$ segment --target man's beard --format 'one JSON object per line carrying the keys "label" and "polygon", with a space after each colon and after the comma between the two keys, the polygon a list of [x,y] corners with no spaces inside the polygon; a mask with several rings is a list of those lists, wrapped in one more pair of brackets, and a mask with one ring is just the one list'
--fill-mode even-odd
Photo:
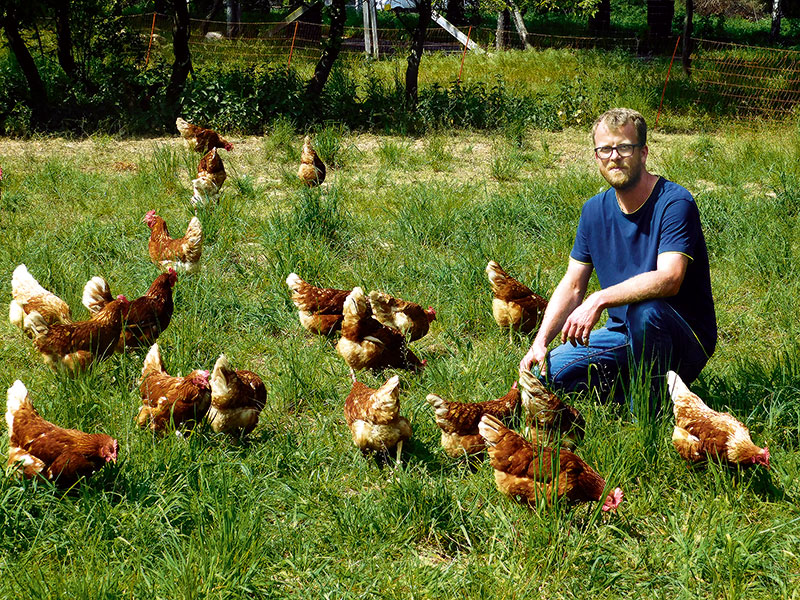
{"label": "man's beard", "polygon": [[617,171],[614,176],[607,171],[603,173],[605,180],[616,190],[623,191],[633,187],[640,181],[643,171],[641,164],[633,166],[627,171]]}

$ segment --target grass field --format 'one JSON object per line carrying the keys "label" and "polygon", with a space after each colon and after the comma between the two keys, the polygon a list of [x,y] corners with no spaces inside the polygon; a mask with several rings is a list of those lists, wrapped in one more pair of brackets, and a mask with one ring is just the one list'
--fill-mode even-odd
{"label": "grass field", "polygon": [[[670,446],[671,421],[633,420],[626,409],[574,398],[589,424],[578,453],[626,495],[617,515],[602,514],[596,505],[523,508],[498,493],[487,461],[471,466],[444,456],[426,394],[470,401],[499,397],[509,389],[529,339],[510,340],[494,323],[484,266],[491,258],[542,295],[549,295],[563,273],[582,202],[604,186],[591,159],[585,129],[546,134],[529,130],[492,135],[453,131],[419,139],[351,134],[333,126],[317,135],[320,152],[332,168],[321,190],[303,190],[294,182],[301,138],[280,123],[265,137],[232,138],[236,150],[224,156],[229,177],[219,207],[200,213],[206,237],[200,274],[178,277],[173,321],[158,341],[172,373],[208,368],[223,351],[236,367],[258,372],[268,386],[268,405],[248,443],[236,444],[204,427],[184,441],[173,436],[158,439],[134,426],[143,351],[114,356],[79,378],[68,379],[48,371],[28,340],[4,319],[0,325],[0,390],[21,378],[43,416],[61,425],[108,433],[120,441],[120,461],[69,494],[43,483],[0,480],[0,597],[11,598],[617,598],[797,598],[800,587],[800,343],[800,129],[784,126],[725,130],[718,134],[651,135],[649,168],[689,188],[697,198],[709,248],[720,335],[718,350],[694,387],[712,407],[730,409],[748,425],[757,445],[769,444],[773,468],[738,472],[715,466],[688,468]],[[158,273],[148,259],[144,213],[154,208],[179,235],[192,217],[190,180],[199,157],[187,153],[176,138],[131,140],[94,137],[84,140],[3,140],[0,265],[8,302],[12,269],[23,261],[43,285],[63,297],[79,317],[82,285],[93,275],[104,275],[114,293],[141,296]],[[341,411],[350,386],[347,367],[329,342],[301,330],[284,281],[290,271],[317,285],[384,290],[438,309],[430,334],[411,346],[428,364],[421,376],[402,373],[402,410],[415,429],[400,468],[382,468],[354,448]],[[393,373],[361,373],[360,379],[374,388]]]}

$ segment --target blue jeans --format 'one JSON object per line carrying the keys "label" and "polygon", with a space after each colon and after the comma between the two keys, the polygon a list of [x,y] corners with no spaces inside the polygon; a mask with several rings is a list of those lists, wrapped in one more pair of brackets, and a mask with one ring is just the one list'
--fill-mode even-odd
{"label": "blue jeans", "polygon": [[611,398],[618,402],[625,402],[625,390],[632,366],[641,372],[650,372],[652,385],[651,410],[658,411],[665,384],[665,375],[668,370],[676,371],[687,385],[695,380],[710,357],[684,319],[666,301],[655,299],[628,305],[624,324],[591,331],[588,346],[564,344],[552,350],[548,355],[546,376],[541,379],[548,382],[552,389],[564,392],[596,390],[602,399]]}

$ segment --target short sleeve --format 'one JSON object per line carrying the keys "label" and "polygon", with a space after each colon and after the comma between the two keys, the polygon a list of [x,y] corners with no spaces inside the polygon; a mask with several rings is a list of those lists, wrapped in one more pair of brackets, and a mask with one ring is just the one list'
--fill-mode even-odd
{"label": "short sleeve", "polygon": [[694,261],[698,241],[701,237],[701,231],[699,213],[696,205],[691,199],[679,199],[668,204],[664,211],[659,241],[658,253],[677,252],[685,255]]}
{"label": "short sleeve", "polygon": [[579,221],[572,250],[570,253],[571,258],[579,262],[586,264],[593,264],[589,242],[589,228],[587,224],[589,220],[587,213],[587,205],[584,204]]}

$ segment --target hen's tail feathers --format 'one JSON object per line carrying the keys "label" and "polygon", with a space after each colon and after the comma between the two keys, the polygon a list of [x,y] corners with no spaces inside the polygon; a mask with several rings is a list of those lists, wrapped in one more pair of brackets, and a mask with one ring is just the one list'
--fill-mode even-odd
{"label": "hen's tail feathers", "polygon": [[436,423],[442,428],[448,428],[452,426],[448,418],[449,412],[449,405],[448,401],[434,394],[430,394],[426,396],[426,400],[434,410],[434,415]]}
{"label": "hen's tail feathers", "polygon": [[202,246],[203,238],[202,226],[200,220],[195,216],[190,220],[185,237],[189,247],[186,255],[195,255],[199,258]]}
{"label": "hen's tail feathers", "polygon": [[489,280],[493,287],[504,282],[508,276],[498,263],[491,259],[486,266],[486,272]]}
{"label": "hen's tail feathers", "polygon": [[346,316],[356,317],[358,318],[365,314],[367,306],[366,297],[361,287],[355,287],[347,297],[344,304],[343,313]]}
{"label": "hen's tail feathers", "polygon": [[528,370],[524,370],[519,372],[519,382],[521,390],[522,400],[523,405],[527,412],[541,424],[547,426],[553,424],[558,413],[554,409],[553,400],[553,396],[549,394],[541,382]]}
{"label": "hen's tail feathers", "polygon": [[23,326],[23,331],[30,337],[35,340],[42,336],[46,335],[49,330],[49,326],[41,314],[37,311],[33,311],[24,317]]}
{"label": "hen's tail feathers", "polygon": [[232,371],[228,359],[224,353],[220,355],[215,363],[210,379],[210,383],[212,394],[212,400],[218,397],[222,397],[228,394],[229,390],[227,378],[227,374]]}
{"label": "hen's tail feathers", "polygon": [[399,412],[399,376],[395,375],[374,392],[373,397],[373,409],[385,420],[390,421],[394,419]]}
{"label": "hen's tail feathers", "polygon": [[149,375],[153,373],[161,373],[165,371],[158,344],[154,343],[145,357],[142,372],[142,379],[145,379]]}
{"label": "hen's tail feathers", "polygon": [[38,282],[29,272],[25,264],[20,264],[14,270],[12,276],[12,296],[16,299],[26,299],[36,295],[51,293],[41,286]]}
{"label": "hen's tail feathers", "polygon": [[114,300],[107,282],[101,276],[95,276],[86,283],[83,290],[82,303],[92,315],[96,314],[102,310],[107,304]]}
{"label": "hen's tail feathers", "polygon": [[667,377],[668,387],[670,395],[673,400],[678,396],[690,393],[689,389],[676,372],[672,371],[667,371]]}
{"label": "hen's tail feathers", "polygon": [[7,410],[5,416],[10,439],[13,433],[13,423],[16,412],[22,407],[32,407],[28,398],[28,392],[26,387],[21,380],[16,380],[12,386],[7,390]]}
{"label": "hen's tail feathers", "polygon": [[306,285],[306,282],[299,277],[296,273],[293,272],[288,275],[286,281],[287,286],[294,292],[299,293],[302,287]]}
{"label": "hen's tail feathers", "polygon": [[185,137],[188,132],[189,123],[180,117],[176,118],[176,126],[180,134]]}
{"label": "hen's tail feathers", "polygon": [[497,445],[504,435],[507,429],[498,419],[485,413],[482,417],[478,427],[480,435],[484,438],[489,446],[493,447]]}
{"label": "hen's tail feathers", "polygon": [[22,329],[24,324],[25,314],[23,306],[18,302],[16,300],[12,300],[9,305],[9,321],[14,325]]}

